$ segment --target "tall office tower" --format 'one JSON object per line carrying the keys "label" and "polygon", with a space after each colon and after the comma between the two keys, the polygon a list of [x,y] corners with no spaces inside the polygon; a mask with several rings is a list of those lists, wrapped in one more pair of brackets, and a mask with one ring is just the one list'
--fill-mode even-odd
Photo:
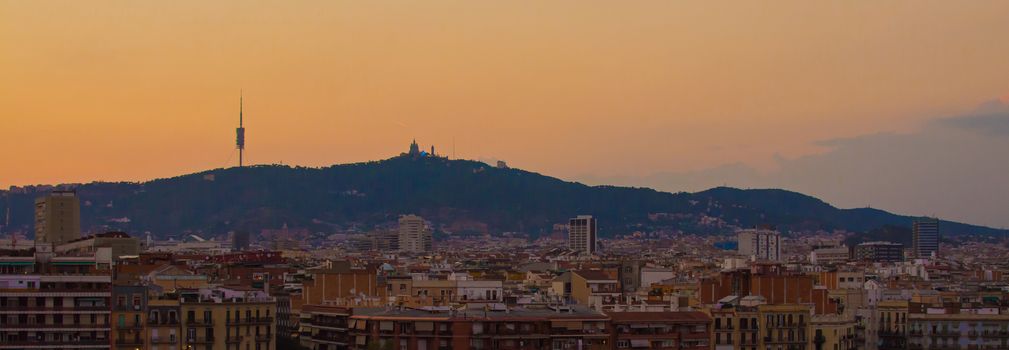
{"label": "tall office tower", "polygon": [[748,229],[746,230],[741,230],[737,232],[739,254],[760,260],[781,261],[781,238],[780,233],[774,230],[766,229]]}
{"label": "tall office tower", "polygon": [[58,245],[80,237],[80,203],[75,191],[70,191],[57,190],[44,197],[37,198],[35,202],[35,237],[36,243],[45,243]]}
{"label": "tall office tower", "polygon": [[432,251],[432,233],[427,227],[424,219],[419,216],[413,215],[405,215],[400,217],[399,222],[399,251],[419,253]]}
{"label": "tall office tower", "polygon": [[568,241],[569,249],[587,254],[592,254],[596,252],[597,232],[597,222],[595,218],[589,215],[581,215],[577,217],[570,219],[568,228],[569,232]]}
{"label": "tall office tower", "polygon": [[239,230],[232,233],[232,249],[235,251],[244,251],[249,249],[250,243],[250,235],[248,231],[243,230]]}
{"label": "tall office tower", "polygon": [[922,218],[924,219],[915,220],[913,224],[913,252],[917,258],[927,258],[931,256],[933,252],[938,254],[940,236],[938,219],[932,218]]}

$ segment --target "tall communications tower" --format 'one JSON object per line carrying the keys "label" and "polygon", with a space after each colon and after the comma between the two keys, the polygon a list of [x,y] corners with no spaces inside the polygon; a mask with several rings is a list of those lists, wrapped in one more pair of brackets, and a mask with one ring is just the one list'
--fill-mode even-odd
{"label": "tall communications tower", "polygon": [[243,153],[245,145],[245,130],[243,126],[243,98],[240,92],[240,119],[239,126],[236,130],[236,145],[239,152],[239,167],[243,167]]}

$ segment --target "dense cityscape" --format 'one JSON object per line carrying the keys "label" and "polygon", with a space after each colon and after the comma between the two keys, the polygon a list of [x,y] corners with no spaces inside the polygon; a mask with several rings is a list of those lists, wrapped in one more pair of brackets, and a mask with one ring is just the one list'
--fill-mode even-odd
{"label": "dense cityscape", "polygon": [[270,0],[132,1],[0,0],[0,350],[1009,350],[1009,0],[935,1],[505,1],[483,0],[364,1]]}
{"label": "dense cityscape", "polygon": [[[588,213],[554,225],[554,232],[540,237],[514,232],[434,239],[435,224],[417,215],[403,214],[394,222],[366,232],[333,233],[322,240],[304,240],[303,230],[285,227],[258,233],[230,232],[221,240],[192,234],[180,240],[159,240],[116,231],[81,234],[80,196],[72,189],[50,189],[35,200],[34,240],[14,231],[0,243],[0,349],[313,349],[662,349],[769,350],[1002,349],[1009,347],[1009,282],[1005,277],[1006,242],[996,239],[944,239],[939,219],[919,218],[910,223],[911,245],[886,241],[863,241],[848,247],[848,231],[782,233],[772,223],[710,235],[664,232],[600,235],[598,219]],[[415,142],[405,156],[422,156]]]}

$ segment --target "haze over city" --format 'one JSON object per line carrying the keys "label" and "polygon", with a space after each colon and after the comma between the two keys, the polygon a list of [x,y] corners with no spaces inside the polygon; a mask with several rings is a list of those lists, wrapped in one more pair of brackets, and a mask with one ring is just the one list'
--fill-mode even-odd
{"label": "haze over city", "polygon": [[[32,149],[32,153],[8,152],[0,185],[129,180],[138,181],[233,165],[231,146],[239,89],[246,93],[249,163],[318,166],[386,158],[401,149],[404,139],[421,138],[460,158],[505,160],[524,169],[587,183],[647,186],[669,191],[695,191],[718,185],[787,188],[819,196],[841,207],[873,206],[916,215],[935,215],[997,226],[1009,225],[1004,212],[984,208],[1006,208],[1009,189],[1000,175],[1007,170],[1006,108],[986,121],[944,122],[945,118],[971,117],[980,106],[1006,102],[1009,91],[1009,45],[1002,44],[1009,29],[1009,5],[1002,1],[854,3],[779,2],[768,4],[638,1],[631,3],[582,2],[510,3],[431,1],[402,4],[363,2],[240,2],[104,3],[32,1],[0,3],[0,112],[5,132],[0,149]],[[911,154],[926,149],[929,157]]]}
{"label": "haze over city", "polygon": [[639,350],[1009,350],[1009,45],[1009,1],[888,1],[461,1],[180,0],[170,1],[0,1],[0,350]]}

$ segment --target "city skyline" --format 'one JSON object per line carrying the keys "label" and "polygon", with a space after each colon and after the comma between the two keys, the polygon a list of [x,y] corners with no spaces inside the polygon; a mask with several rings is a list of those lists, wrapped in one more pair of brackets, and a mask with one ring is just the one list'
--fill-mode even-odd
{"label": "city skyline", "polygon": [[0,350],[278,350],[641,350],[1009,350],[1009,44],[1009,1],[808,2],[560,1],[543,2],[430,0],[416,2],[229,0],[154,2],[0,1]]}

